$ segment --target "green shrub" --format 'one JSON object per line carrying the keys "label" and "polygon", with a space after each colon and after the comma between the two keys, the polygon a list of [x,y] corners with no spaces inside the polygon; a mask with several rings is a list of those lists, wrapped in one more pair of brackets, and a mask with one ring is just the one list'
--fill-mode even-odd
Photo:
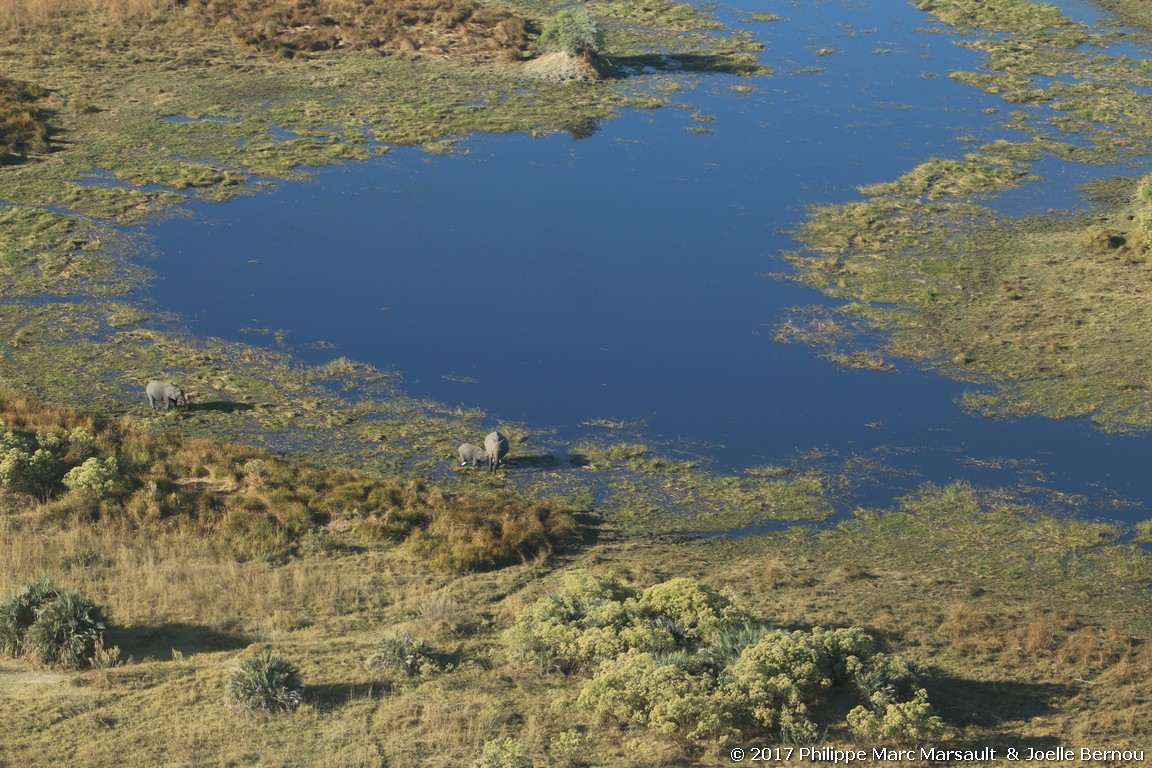
{"label": "green shrub", "polygon": [[529,758],[522,744],[511,736],[486,742],[480,756],[475,764],[475,768],[533,768],[533,763]]}
{"label": "green shrub", "polygon": [[680,665],[652,654],[633,650],[614,659],[604,662],[595,676],[584,685],[578,702],[603,717],[611,717],[625,723],[643,726],[662,733],[693,739],[712,739],[722,743],[740,735],[734,724],[732,701],[726,690],[718,689],[715,678],[709,675],[693,674]]}
{"label": "green shrub", "polygon": [[893,700],[888,694],[880,692],[873,695],[868,706],[858,706],[848,714],[847,721],[854,735],[861,740],[877,742],[921,742],[937,739],[948,730],[943,720],[935,714],[925,690],[921,688],[916,690],[912,700],[901,702]]}
{"label": "green shrub", "polygon": [[1152,544],[1152,520],[1148,520],[1140,522],[1135,525],[1135,530],[1136,534],[1135,539],[1136,543],[1148,544]]}
{"label": "green shrub", "polygon": [[810,632],[777,630],[765,634],[760,640],[744,649],[735,663],[725,671],[726,681],[749,707],[748,714],[759,727],[778,732],[786,740],[805,743],[818,737],[818,729],[808,716],[809,706],[818,702],[834,684],[845,682],[849,676],[863,669],[865,660],[874,653],[875,644],[871,636],[858,628],[827,630],[817,627]]}
{"label": "green shrub", "polygon": [[698,644],[715,638],[720,631],[735,626],[742,626],[752,621],[753,617],[749,612],[735,605],[730,598],[690,578],[678,578],[648,587],[640,597],[640,607],[646,613],[664,617],[675,625],[677,634],[684,639],[684,644]]}
{"label": "green shrub", "polygon": [[48,498],[60,477],[61,465],[59,461],[49,450],[37,449],[31,453],[16,447],[11,447],[0,453],[0,484],[10,490],[29,494],[44,500]]}
{"label": "green shrub", "polygon": [[539,46],[546,51],[563,51],[572,55],[592,56],[600,54],[604,46],[604,35],[597,22],[584,7],[563,9],[545,26],[539,39]]}
{"label": "green shrub", "polygon": [[581,573],[569,575],[559,593],[544,598],[518,615],[505,638],[521,657],[538,660],[543,666],[567,672],[582,671],[591,672],[602,662],[630,650],[661,654],[697,646],[701,640],[750,620],[750,614],[719,593],[691,579],[676,579],[653,586],[641,593],[612,576],[598,576]]}
{"label": "green shrub", "polygon": [[103,634],[106,626],[103,614],[99,607],[76,592],[64,592],[58,594],[55,599],[44,603],[37,613],[36,620],[28,629],[24,639],[24,653],[43,664],[79,669],[89,665],[98,648],[103,646]]}
{"label": "green shrub", "polygon": [[366,661],[371,666],[391,670],[398,670],[410,676],[438,671],[431,646],[424,640],[415,638],[409,633],[405,632],[393,637],[385,637],[376,644],[373,654]]}
{"label": "green shrub", "polygon": [[96,498],[107,498],[125,489],[126,482],[118,467],[116,458],[110,457],[105,459],[90,457],[82,464],[68,471],[63,478],[63,484],[71,491],[90,495]]}
{"label": "green shrub", "polygon": [[25,583],[13,594],[0,603],[0,653],[16,658],[23,653],[25,635],[36,619],[37,612],[46,603],[56,599],[60,593],[47,577],[41,577],[33,581]]}
{"label": "green shrub", "polygon": [[244,711],[273,713],[294,711],[302,703],[303,697],[301,677],[297,668],[285,659],[274,655],[270,650],[264,650],[257,657],[243,660],[230,676],[227,686],[227,698],[230,703]]}

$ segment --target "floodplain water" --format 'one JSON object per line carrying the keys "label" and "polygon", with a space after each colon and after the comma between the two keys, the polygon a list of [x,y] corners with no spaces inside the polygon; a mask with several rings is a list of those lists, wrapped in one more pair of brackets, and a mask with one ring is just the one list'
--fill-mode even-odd
{"label": "floodplain water", "polygon": [[[548,427],[570,442],[601,433],[585,424],[593,420],[624,421],[643,438],[708,457],[725,470],[792,462],[803,454],[874,457],[899,471],[877,475],[858,500],[884,505],[923,482],[1034,483],[1065,492],[1135,503],[1108,515],[1140,520],[1152,495],[1152,475],[1142,470],[1150,438],[1103,434],[1084,420],[991,420],[967,413],[957,403],[967,385],[905,363],[894,373],[844,369],[819,358],[811,348],[774,342],[774,330],[792,307],[824,303],[820,293],[778,277],[808,206],[857,200],[859,185],[892,180],[932,156],[962,157],[962,136],[989,140],[1006,134],[993,110],[1005,107],[997,98],[948,79],[949,71],[976,68],[981,60],[909,3],[881,1],[794,3],[743,1],[724,7],[725,19],[766,43],[761,58],[774,74],[749,79],[719,74],[683,75],[666,108],[623,113],[580,141],[569,136],[479,135],[464,137],[447,157],[403,147],[372,161],[316,171],[308,182],[293,182],[223,204],[195,203],[190,214],[150,226],[157,250],[150,300],[181,314],[195,333],[262,343],[252,329],[276,330],[299,357],[319,364],[342,355],[401,373],[409,394],[487,412],[490,420]],[[1061,169],[1053,178],[1012,198],[1014,206],[1042,210],[1075,204],[1075,185],[1100,169]],[[750,11],[776,13],[781,22],[749,22]]]}

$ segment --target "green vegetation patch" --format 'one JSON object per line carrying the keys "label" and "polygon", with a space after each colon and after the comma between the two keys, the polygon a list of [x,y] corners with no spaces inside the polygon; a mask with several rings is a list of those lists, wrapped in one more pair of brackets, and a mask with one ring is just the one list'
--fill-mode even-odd
{"label": "green vegetation patch", "polygon": [[816,536],[823,557],[839,563],[866,563],[870,568],[927,569],[971,586],[973,594],[1046,596],[1046,603],[1078,609],[1086,615],[1126,616],[1131,625],[1148,629],[1149,585],[1152,581],[1152,559],[1137,547],[1118,543],[1124,528],[1114,524],[1062,518],[1014,499],[978,491],[963,483],[944,487],[929,487],[901,500],[898,508],[890,511],[858,510],[854,518]]}
{"label": "green vegetation patch", "polygon": [[660,534],[739,530],[771,522],[824,519],[834,514],[830,495],[837,484],[836,479],[818,472],[797,472],[776,468],[753,468],[740,475],[719,475],[687,465],[653,457],[636,471],[621,474],[615,478],[607,505],[607,515],[612,524],[629,533]]}
{"label": "green vegetation patch", "polygon": [[925,689],[915,687],[915,674],[909,662],[878,652],[874,638],[858,627],[786,631],[767,627],[729,597],[690,578],[677,578],[639,590],[613,575],[570,574],[561,590],[519,613],[505,636],[513,653],[529,661],[568,672],[581,671],[587,676],[577,702],[601,718],[684,738],[726,744],[764,734],[790,743],[813,743],[830,724],[813,720],[831,697],[841,698],[848,689],[867,702],[849,712],[848,721],[859,735],[883,734],[892,741],[921,740],[942,735],[946,727],[928,703]]}

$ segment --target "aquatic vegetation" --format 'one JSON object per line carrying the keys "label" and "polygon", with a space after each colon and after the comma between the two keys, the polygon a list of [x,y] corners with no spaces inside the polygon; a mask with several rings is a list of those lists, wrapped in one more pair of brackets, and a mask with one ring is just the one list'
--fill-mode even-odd
{"label": "aquatic vegetation", "polygon": [[984,3],[922,1],[918,6],[965,35],[961,43],[987,54],[980,72],[953,72],[953,78],[999,95],[1006,102],[1038,108],[1009,115],[1011,127],[1032,134],[1031,141],[988,142],[961,160],[932,158],[893,182],[861,188],[865,200],[813,210],[800,235],[809,253],[789,256],[801,280],[848,301],[837,310],[793,314],[778,330],[777,339],[814,344],[829,358],[851,366],[884,367],[884,358],[907,357],[932,364],[953,377],[992,385],[965,395],[965,405],[986,414],[1042,414],[1053,417],[1089,415],[1105,429],[1144,428],[1152,424],[1150,401],[1142,383],[1151,340],[1142,330],[1150,327],[1139,294],[1147,288],[1144,269],[1149,213],[1145,180],[1095,189],[1096,207],[1081,215],[1011,220],[975,203],[1032,179],[1031,167],[1045,157],[1068,162],[1113,162],[1122,155],[1152,154],[1152,115],[1143,91],[1151,83],[1146,66],[1128,57],[1108,55],[1114,38],[1065,17],[1055,6],[1018,0]]}

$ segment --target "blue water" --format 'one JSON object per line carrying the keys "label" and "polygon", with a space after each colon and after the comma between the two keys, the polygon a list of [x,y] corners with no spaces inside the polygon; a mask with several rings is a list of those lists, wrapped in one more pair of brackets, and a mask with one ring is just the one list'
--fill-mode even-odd
{"label": "blue water", "polygon": [[[720,75],[683,78],[689,87],[662,110],[625,113],[582,141],[567,136],[481,135],[464,139],[456,156],[432,156],[407,148],[366,163],[316,171],[314,178],[220,205],[194,204],[191,215],[151,226],[159,254],[151,300],[184,315],[195,333],[259,342],[246,328],[281,330],[300,358],[320,363],[342,355],[401,372],[410,394],[487,411],[492,421],[556,427],[561,438],[579,439],[591,418],[638,422],[641,435],[709,456],[726,469],[788,462],[811,450],[883,456],[908,474],[878,477],[868,501],[882,503],[922,482],[971,478],[990,485],[1022,479],[1018,471],[975,468],[969,459],[1032,459],[1024,479],[1074,493],[1152,500],[1152,483],[1141,465],[1149,438],[1105,436],[1083,421],[987,420],[964,413],[955,402],[966,386],[905,364],[897,373],[844,370],[818,358],[806,347],[777,344],[771,337],[787,308],[824,301],[815,291],[768,276],[787,269],[779,254],[797,247],[791,236],[810,205],[852,200],[859,185],[891,180],[933,155],[963,155],[962,135],[986,140],[1007,134],[985,110],[1003,106],[996,98],[949,80],[948,71],[978,67],[978,55],[954,45],[952,36],[920,31],[931,19],[904,2],[755,3],[745,0],[745,9],[781,15],[783,22],[742,25],[768,44],[762,58],[776,74],[749,80]],[[1041,210],[1074,204],[1073,188],[1091,172],[1062,169],[1041,194],[1019,194],[1014,207]],[[754,84],[753,94],[734,94],[731,85]]]}

